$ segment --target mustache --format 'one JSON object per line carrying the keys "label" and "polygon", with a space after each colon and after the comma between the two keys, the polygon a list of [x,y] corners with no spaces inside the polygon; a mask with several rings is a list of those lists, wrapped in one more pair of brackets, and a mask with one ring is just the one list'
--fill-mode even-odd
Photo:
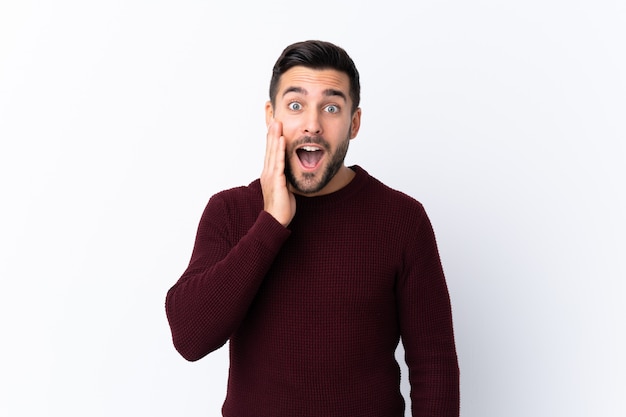
{"label": "mustache", "polygon": [[312,144],[317,145],[323,148],[329,152],[331,148],[329,143],[320,135],[313,136],[302,136],[297,139],[291,143],[289,147],[289,151],[292,152],[298,147],[307,144]]}

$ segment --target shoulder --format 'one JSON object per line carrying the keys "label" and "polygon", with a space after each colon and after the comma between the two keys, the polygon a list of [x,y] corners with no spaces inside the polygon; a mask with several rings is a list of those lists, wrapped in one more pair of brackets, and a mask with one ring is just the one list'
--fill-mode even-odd
{"label": "shoulder", "polygon": [[259,180],[258,179],[245,186],[239,186],[223,190],[211,196],[205,209],[205,214],[212,213],[216,215],[232,217],[246,217],[251,216],[255,217],[263,207],[263,198]]}
{"label": "shoulder", "polygon": [[427,253],[435,244],[434,236],[431,224],[425,209],[421,202],[404,192],[385,184],[376,178],[368,174],[367,183],[360,194],[361,199],[358,203],[359,221],[378,242],[384,242],[389,252],[398,256],[414,257],[416,253]]}
{"label": "shoulder", "polygon": [[407,216],[420,218],[426,215],[425,210],[421,202],[406,193],[385,184],[381,181],[364,171],[362,172],[368,177],[367,184],[365,188],[367,199],[370,204],[374,204],[381,208],[385,208],[387,212],[394,213],[402,218]]}
{"label": "shoulder", "polygon": [[257,179],[246,186],[239,186],[223,190],[215,194],[210,198],[213,200],[220,200],[224,202],[229,202],[233,203],[242,202],[249,203],[263,198],[259,179]]}

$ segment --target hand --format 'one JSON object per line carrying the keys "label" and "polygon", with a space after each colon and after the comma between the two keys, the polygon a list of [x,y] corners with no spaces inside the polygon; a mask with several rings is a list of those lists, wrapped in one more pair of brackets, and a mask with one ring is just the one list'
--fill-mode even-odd
{"label": "hand", "polygon": [[290,223],[295,214],[296,206],[296,202],[294,194],[289,190],[284,172],[285,166],[285,139],[282,135],[282,124],[273,120],[268,129],[266,150],[264,166],[260,179],[264,201],[264,210],[270,214],[285,227]]}

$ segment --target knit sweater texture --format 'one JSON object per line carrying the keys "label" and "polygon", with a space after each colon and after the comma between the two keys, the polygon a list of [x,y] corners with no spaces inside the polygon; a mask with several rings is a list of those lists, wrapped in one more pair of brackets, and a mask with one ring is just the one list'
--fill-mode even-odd
{"label": "knit sweater texture", "polygon": [[397,417],[404,416],[405,403],[400,392],[400,369],[394,353],[402,338],[411,387],[412,416],[417,417],[457,417],[459,413],[459,371],[454,341],[450,300],[432,227],[422,205],[411,197],[387,187],[358,166],[353,166],[356,176],[347,186],[333,193],[317,197],[296,196],[296,215],[286,229],[263,209],[263,197],[259,179],[246,186],[220,192],[210,199],[200,221],[190,263],[178,281],[167,293],[166,310],[175,347],[184,358],[194,362],[229,342],[230,362],[227,395],[222,410],[224,417]]}

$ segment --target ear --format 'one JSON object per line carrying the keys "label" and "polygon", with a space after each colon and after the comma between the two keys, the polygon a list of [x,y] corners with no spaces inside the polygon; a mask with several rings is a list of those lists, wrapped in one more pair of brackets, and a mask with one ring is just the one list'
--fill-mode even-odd
{"label": "ear", "polygon": [[269,126],[272,121],[274,120],[274,116],[273,107],[271,101],[267,101],[265,105],[265,112],[266,126]]}
{"label": "ear", "polygon": [[356,137],[359,131],[361,122],[361,108],[357,108],[355,112],[353,113],[351,122],[350,135],[350,139],[352,139]]}

